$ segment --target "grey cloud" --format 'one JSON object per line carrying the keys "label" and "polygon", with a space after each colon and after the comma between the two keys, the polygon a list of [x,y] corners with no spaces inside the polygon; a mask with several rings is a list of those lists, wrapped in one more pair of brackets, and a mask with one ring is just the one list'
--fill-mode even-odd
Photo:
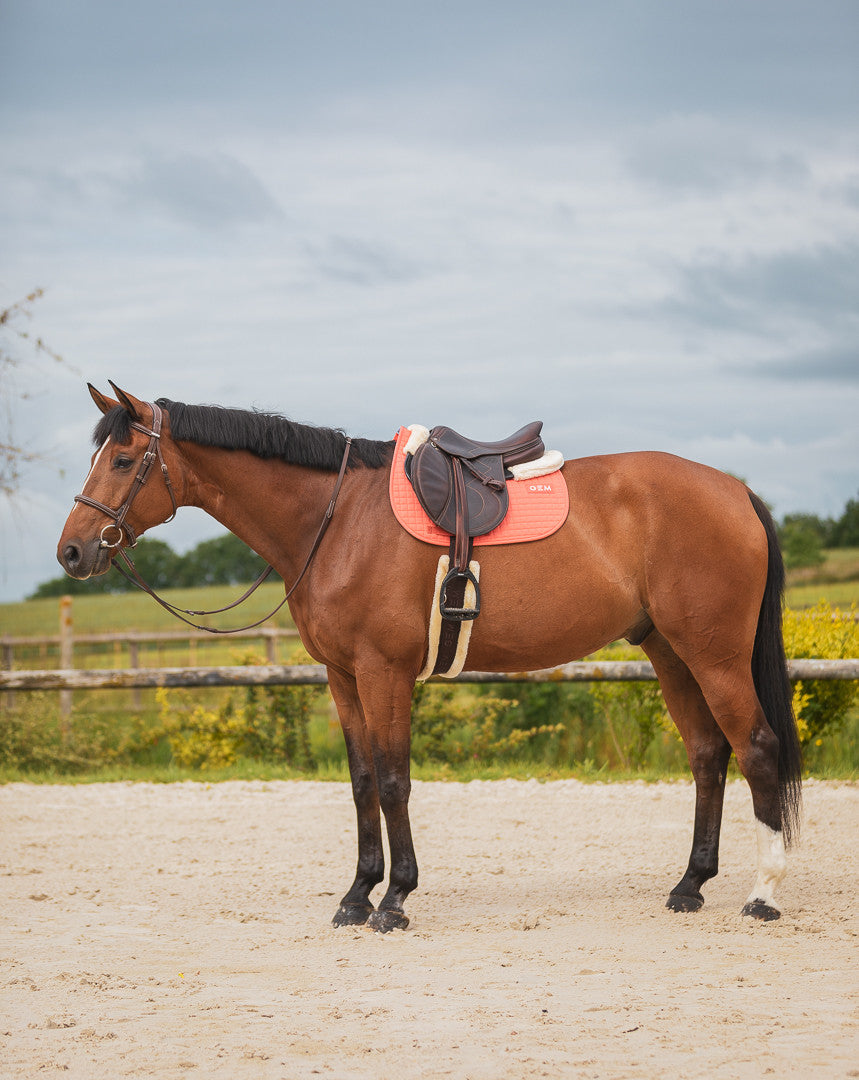
{"label": "grey cloud", "polygon": [[363,286],[410,281],[417,279],[422,273],[417,263],[385,244],[347,236],[335,236],[322,246],[311,245],[307,247],[307,253],[312,262],[323,277]]}
{"label": "grey cloud", "polygon": [[859,384],[859,340],[851,346],[837,346],[744,365],[730,365],[728,369],[734,373],[784,380],[816,381]]}
{"label": "grey cloud", "polygon": [[319,103],[364,95],[403,100],[402,124],[415,124],[408,100],[416,86],[433,95],[448,87],[484,87],[490,107],[481,118],[480,134],[568,130],[576,123],[603,124],[606,119],[651,117],[681,105],[686,113],[750,112],[792,123],[809,116],[827,124],[855,116],[857,97],[855,54],[856,0],[759,0],[755,2],[626,0],[600,5],[551,1],[527,6],[515,0],[479,0],[431,5],[382,0],[360,5],[350,0],[281,4],[251,0],[240,6],[224,0],[151,1],[144,6],[94,0],[78,4],[8,0],[4,16],[5,51],[0,69],[0,95],[16,113],[46,106],[104,114],[123,108],[179,107],[190,102],[217,103],[218,114],[237,109],[258,122],[262,115],[289,123],[315,122]]}
{"label": "grey cloud", "polygon": [[859,210],[859,174],[854,174],[847,179],[838,191],[838,195],[845,203]]}
{"label": "grey cloud", "polygon": [[261,223],[282,217],[281,209],[254,173],[234,157],[221,153],[206,154],[147,155],[142,161],[138,171],[121,186],[125,196],[131,203],[164,214],[175,221],[206,229],[218,229],[234,225]]}
{"label": "grey cloud", "polygon": [[717,129],[714,124],[693,120],[659,130],[644,132],[636,138],[626,156],[626,165],[633,177],[673,192],[682,191],[710,193],[736,186],[770,180],[782,185],[793,185],[807,180],[810,175],[807,165],[801,158],[789,152],[769,153],[756,149],[745,135]]}
{"label": "grey cloud", "polygon": [[859,244],[847,243],[750,258],[740,261],[725,259],[706,261],[682,268],[677,295],[661,304],[662,313],[706,327],[760,332],[772,327],[773,323],[786,318],[801,319],[830,331],[836,322],[855,326],[859,291]]}

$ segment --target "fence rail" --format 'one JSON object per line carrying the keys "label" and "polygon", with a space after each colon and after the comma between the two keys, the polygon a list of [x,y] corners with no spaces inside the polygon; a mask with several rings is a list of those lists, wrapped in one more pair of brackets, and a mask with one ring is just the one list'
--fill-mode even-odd
{"label": "fence rail", "polygon": [[[0,671],[0,691],[127,689],[262,685],[324,685],[328,682],[326,668],[321,665],[269,665],[108,669],[81,669]],[[651,664],[645,661],[608,661],[604,662],[577,662],[539,671],[506,673],[484,672],[465,672],[454,681],[468,683],[593,682],[606,681],[653,681],[656,677]],[[787,661],[790,679],[859,680],[859,658],[838,660],[800,659]]]}
{"label": "fence rail", "polygon": [[[154,631],[125,630],[94,634],[73,634],[73,645],[99,644],[119,642],[160,643],[173,643],[185,641],[212,642],[217,640],[211,633],[204,631]],[[60,644],[64,639],[64,635],[19,636],[3,634],[0,638],[0,648],[35,647]],[[254,629],[233,631],[229,638],[247,638],[273,640],[284,638],[296,638],[300,635],[296,629],[272,627],[262,627]]]}
{"label": "fence rail", "polygon": [[[76,634],[73,630],[70,598],[64,596],[60,606],[60,634],[34,636],[0,635],[0,690],[5,691],[1,703],[10,707],[14,702],[14,692],[19,689],[43,689],[56,688],[61,690],[60,713],[67,719],[72,709],[71,691],[76,688],[125,687],[135,690],[134,708],[140,707],[139,690],[160,683],[143,680],[92,684],[79,680],[84,671],[75,670],[75,650],[79,647],[112,644],[118,649],[127,649],[130,667],[126,669],[110,669],[122,676],[141,668],[141,645],[153,644],[162,645],[188,644],[190,664],[187,671],[196,670],[197,644],[215,645],[220,640],[210,632],[190,630],[166,631],[142,631],[133,629],[113,632]],[[300,638],[296,629],[264,626],[232,632],[231,638],[253,639],[265,642],[267,662],[271,666],[278,666],[277,646],[280,640]],[[52,646],[58,649],[59,669],[52,674],[57,677],[49,686],[51,672],[32,669],[14,671],[16,649],[45,649]],[[28,673],[37,677],[37,682],[30,686],[20,686],[7,676]],[[162,685],[214,685],[205,681]],[[105,670],[94,669],[94,674],[104,676]],[[45,682],[38,682],[39,677],[45,677]]]}

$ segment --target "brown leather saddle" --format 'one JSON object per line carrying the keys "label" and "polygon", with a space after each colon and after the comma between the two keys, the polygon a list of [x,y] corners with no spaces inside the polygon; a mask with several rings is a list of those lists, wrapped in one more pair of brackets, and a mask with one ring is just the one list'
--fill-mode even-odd
{"label": "brown leather saddle", "polygon": [[[480,609],[480,595],[477,581],[469,569],[473,538],[484,535],[498,526],[506,515],[509,503],[506,481],[508,467],[537,459],[546,451],[541,437],[542,421],[534,421],[505,439],[495,442],[480,442],[466,438],[448,427],[438,426],[430,430],[428,439],[406,460],[406,472],[421,505],[432,521],[451,536],[450,568],[441,588],[440,608],[443,619],[459,622],[476,618]],[[473,608],[462,606],[467,581],[474,585],[476,600]]]}

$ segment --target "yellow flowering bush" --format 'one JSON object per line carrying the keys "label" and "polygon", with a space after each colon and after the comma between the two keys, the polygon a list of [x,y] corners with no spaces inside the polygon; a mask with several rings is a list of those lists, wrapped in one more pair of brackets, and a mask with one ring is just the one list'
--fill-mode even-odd
{"label": "yellow flowering bush", "polygon": [[[786,655],[790,658],[838,659],[859,657],[859,623],[857,619],[857,605],[853,604],[847,613],[823,601],[814,607],[800,611],[786,610],[783,623]],[[859,680],[800,680],[795,682],[793,701],[801,743],[821,745],[824,736],[834,733],[843,723],[849,711],[859,700]]]}
{"label": "yellow flowering bush", "polygon": [[236,709],[231,698],[222,708],[216,710],[191,705],[185,693],[181,698],[161,688],[156,693],[161,721],[167,733],[174,760],[181,766],[200,769],[224,767],[234,764],[240,757],[247,723],[243,708]]}

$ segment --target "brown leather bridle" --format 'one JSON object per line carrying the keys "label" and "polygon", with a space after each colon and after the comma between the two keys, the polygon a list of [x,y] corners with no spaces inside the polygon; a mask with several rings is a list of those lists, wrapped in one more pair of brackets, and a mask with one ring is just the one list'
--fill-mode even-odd
{"label": "brown leather bridle", "polygon": [[[101,530],[99,547],[115,549],[129,569],[130,574],[114,562],[115,569],[130,582],[148,594],[160,605],[181,621],[197,629],[214,634],[230,634],[254,628],[271,618],[291,597],[308,570],[331,520],[348,464],[352,439],[347,437],[339,472],[331,499],[305,562],[298,576],[283,598],[271,612],[255,622],[239,628],[219,629],[199,624],[185,617],[189,615],[199,616],[218,614],[238,606],[254,592],[274,570],[270,563],[245,593],[237,600],[221,608],[206,611],[186,609],[174,605],[157,594],[143,579],[127,552],[120,547],[124,533],[128,539],[128,546],[135,547],[138,539],[126,518],[136,497],[146,482],[154,463],[158,462],[173,508],[170,515],[162,524],[174,520],[178,507],[173,487],[162,452],[160,440],[163,423],[163,411],[155,402],[146,402],[152,412],[152,427],[148,428],[135,421],[131,421],[131,428],[148,436],[149,443],[127,497],[122,505],[115,510],[103,503],[84,494],[75,495],[75,502],[81,502],[107,515],[113,520]],[[118,529],[118,538],[113,544],[105,539],[104,532],[111,528]]]}
{"label": "brown leather bridle", "polygon": [[[172,485],[162,453],[160,440],[163,421],[163,410],[155,403],[145,403],[152,409],[152,427],[148,428],[133,420],[130,428],[149,436],[149,444],[143,456],[140,467],[123,504],[116,511],[105,504],[81,493],[74,497],[74,502],[81,502],[105,514],[112,519],[112,523],[105,525],[100,534],[100,548],[119,548],[123,539],[123,533],[127,536],[129,546],[133,548],[137,543],[137,536],[126,518],[136,497],[147,481],[151,470],[156,461],[160,464],[162,474],[172,505],[172,513],[163,523],[171,522],[176,514],[178,508]],[[118,537],[114,544],[105,539],[105,532],[112,528],[118,529]]]}

